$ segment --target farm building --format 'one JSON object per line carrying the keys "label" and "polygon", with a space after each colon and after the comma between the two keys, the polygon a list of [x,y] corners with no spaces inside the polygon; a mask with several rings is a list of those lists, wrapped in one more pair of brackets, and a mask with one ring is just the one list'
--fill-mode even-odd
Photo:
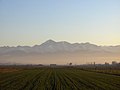
{"label": "farm building", "polygon": [[58,65],[54,64],[50,64],[50,67],[56,67]]}

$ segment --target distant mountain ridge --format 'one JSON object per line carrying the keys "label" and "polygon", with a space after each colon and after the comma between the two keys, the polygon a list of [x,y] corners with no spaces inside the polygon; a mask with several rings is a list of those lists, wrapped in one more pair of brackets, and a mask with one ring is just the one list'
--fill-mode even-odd
{"label": "distant mountain ridge", "polygon": [[28,46],[24,46],[10,47],[0,47],[0,55],[11,54],[19,54],[17,55],[21,54],[25,54],[28,53],[26,54],[32,53],[36,53],[34,54],[39,53],[51,53],[66,52],[78,52],[76,51],[80,52],[84,51],[89,52],[87,51],[92,52],[108,52],[112,53],[116,52],[116,53],[120,52],[120,45],[114,46],[99,46],[94,44],[88,43],[72,43],[72,44],[68,42],[64,41],[57,42],[52,40],[47,40],[47,41],[43,43],[40,45],[36,45],[32,47]]}
{"label": "distant mountain ridge", "polygon": [[31,47],[29,46],[25,46],[9,47],[10,46],[4,47],[0,47],[0,63],[3,64],[14,64],[18,63],[25,64],[36,64],[40,63],[47,64],[53,63],[60,64],[64,64],[68,62],[71,62],[79,64],[79,63],[94,62],[92,61],[99,63],[104,63],[106,61],[110,63],[111,61],[115,60],[120,61],[120,45],[116,46],[99,46],[94,44],[88,43],[71,43],[64,41],[57,42],[52,40],[47,40],[47,41],[43,43],[40,45],[35,45]]}

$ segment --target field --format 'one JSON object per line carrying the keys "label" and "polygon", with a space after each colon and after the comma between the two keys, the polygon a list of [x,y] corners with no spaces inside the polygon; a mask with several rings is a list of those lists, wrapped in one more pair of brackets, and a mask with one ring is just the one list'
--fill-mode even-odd
{"label": "field", "polygon": [[5,69],[5,73],[4,70],[2,70],[0,72],[0,90],[120,90],[120,76],[118,75],[114,75],[101,73],[88,71],[83,70],[75,68],[65,68],[67,67],[58,68],[42,67],[44,68],[39,68],[21,69],[17,69],[19,70],[14,69],[10,69],[11,71]]}

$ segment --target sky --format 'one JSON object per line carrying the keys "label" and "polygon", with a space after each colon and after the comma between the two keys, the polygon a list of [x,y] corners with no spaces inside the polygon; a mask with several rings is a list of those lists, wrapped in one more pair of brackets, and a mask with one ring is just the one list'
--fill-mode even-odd
{"label": "sky", "polygon": [[25,45],[29,46],[38,45],[45,41],[49,39],[52,39],[56,41],[67,41],[72,43],[77,42],[81,43],[88,42],[99,45],[120,45],[120,0],[0,0],[0,46],[15,46],[19,45],[23,46]]}

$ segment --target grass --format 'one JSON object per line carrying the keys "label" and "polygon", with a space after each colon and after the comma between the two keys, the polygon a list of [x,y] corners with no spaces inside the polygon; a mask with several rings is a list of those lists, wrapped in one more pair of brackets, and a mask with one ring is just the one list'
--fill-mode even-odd
{"label": "grass", "polygon": [[82,70],[74,68],[38,68],[36,69],[30,69],[18,70],[11,72],[6,72],[4,73],[0,72],[0,90],[120,90],[120,76],[107,74],[102,73],[92,72]]}

